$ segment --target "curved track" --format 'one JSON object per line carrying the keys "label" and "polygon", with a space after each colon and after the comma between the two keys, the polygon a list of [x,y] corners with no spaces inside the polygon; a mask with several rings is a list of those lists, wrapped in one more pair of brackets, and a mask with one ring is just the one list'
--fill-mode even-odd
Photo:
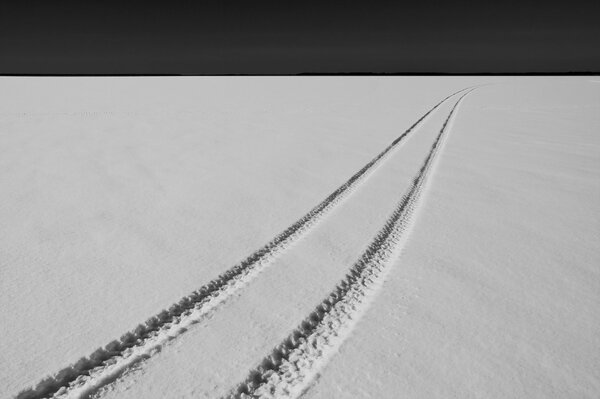
{"label": "curved track", "polygon": [[17,399],[38,399],[52,397],[80,398],[89,396],[103,386],[112,382],[133,365],[150,357],[167,343],[185,332],[192,325],[197,323],[240,289],[246,285],[272,262],[283,251],[306,234],[322,219],[345,200],[403,141],[412,132],[435,110],[452,97],[470,89],[466,88],[450,95],[440,101],[422,116],[408,129],[337,189],[302,217],[264,246],[245,259],[202,287],[120,337],[55,374],[41,381],[33,388],[26,389],[17,395]]}

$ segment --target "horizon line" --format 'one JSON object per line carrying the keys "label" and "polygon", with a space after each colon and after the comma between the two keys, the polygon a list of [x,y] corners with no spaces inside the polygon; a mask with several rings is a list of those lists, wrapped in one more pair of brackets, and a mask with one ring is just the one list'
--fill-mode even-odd
{"label": "horizon line", "polygon": [[600,75],[600,71],[566,71],[558,72],[538,71],[516,72],[461,72],[457,73],[451,72],[438,72],[430,71],[428,72],[311,72],[289,73],[180,73],[0,73],[0,77],[146,77],[205,76],[591,76]]}

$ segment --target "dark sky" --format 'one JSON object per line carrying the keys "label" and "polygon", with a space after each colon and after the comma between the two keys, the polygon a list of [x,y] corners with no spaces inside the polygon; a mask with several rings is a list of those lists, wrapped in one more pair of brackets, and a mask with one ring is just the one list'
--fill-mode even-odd
{"label": "dark sky", "polygon": [[0,73],[67,74],[210,74],[233,73],[264,74],[289,74],[305,72],[447,72],[451,73],[600,71],[600,3],[565,1],[558,5],[548,2],[533,3],[528,1],[495,3],[480,1],[474,4],[417,0],[410,4],[400,1],[384,3],[365,1],[361,3],[314,1],[256,1],[234,2],[225,0],[144,2],[81,1],[73,2],[19,0],[0,4]]}

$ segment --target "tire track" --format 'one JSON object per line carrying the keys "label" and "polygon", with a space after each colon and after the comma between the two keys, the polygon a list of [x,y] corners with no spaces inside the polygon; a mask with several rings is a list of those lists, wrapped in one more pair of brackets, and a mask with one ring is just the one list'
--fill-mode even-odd
{"label": "tire track", "polygon": [[409,128],[349,179],[310,211],[264,246],[210,282],[130,331],[89,355],[66,367],[55,374],[42,380],[34,387],[26,389],[17,394],[16,399],[69,398],[78,398],[87,397],[102,387],[114,381],[133,365],[150,357],[170,341],[198,322],[250,281],[275,259],[278,255],[308,232],[320,220],[344,200],[402,141],[407,136],[435,110],[450,98],[469,89],[465,88],[444,98],[424,114]]}
{"label": "tire track", "polygon": [[255,398],[296,398],[303,394],[317,375],[349,335],[360,318],[366,311],[400,252],[410,227],[413,213],[425,186],[428,175],[456,109],[464,98],[472,89],[460,97],[451,110],[419,171],[413,180],[411,185],[379,232],[358,261],[352,267],[347,275],[301,324],[251,371],[246,380],[237,386],[227,397],[236,399]]}

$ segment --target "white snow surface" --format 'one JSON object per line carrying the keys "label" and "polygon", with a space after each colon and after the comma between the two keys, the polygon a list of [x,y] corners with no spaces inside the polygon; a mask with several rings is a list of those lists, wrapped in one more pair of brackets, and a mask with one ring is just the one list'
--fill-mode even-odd
{"label": "white snow surface", "polygon": [[[591,78],[413,77],[178,77],[174,78],[0,78],[0,397],[11,397],[120,336],[224,272],[295,222],[379,153],[441,99],[467,86],[490,83],[475,90],[460,104],[431,172],[401,250],[359,320],[301,394],[308,398],[483,397],[547,398],[600,397],[600,87]],[[413,180],[458,96],[433,111],[344,201],[242,289],[147,360],[95,395],[108,398],[217,397],[227,395],[334,290],[376,235]]]}

